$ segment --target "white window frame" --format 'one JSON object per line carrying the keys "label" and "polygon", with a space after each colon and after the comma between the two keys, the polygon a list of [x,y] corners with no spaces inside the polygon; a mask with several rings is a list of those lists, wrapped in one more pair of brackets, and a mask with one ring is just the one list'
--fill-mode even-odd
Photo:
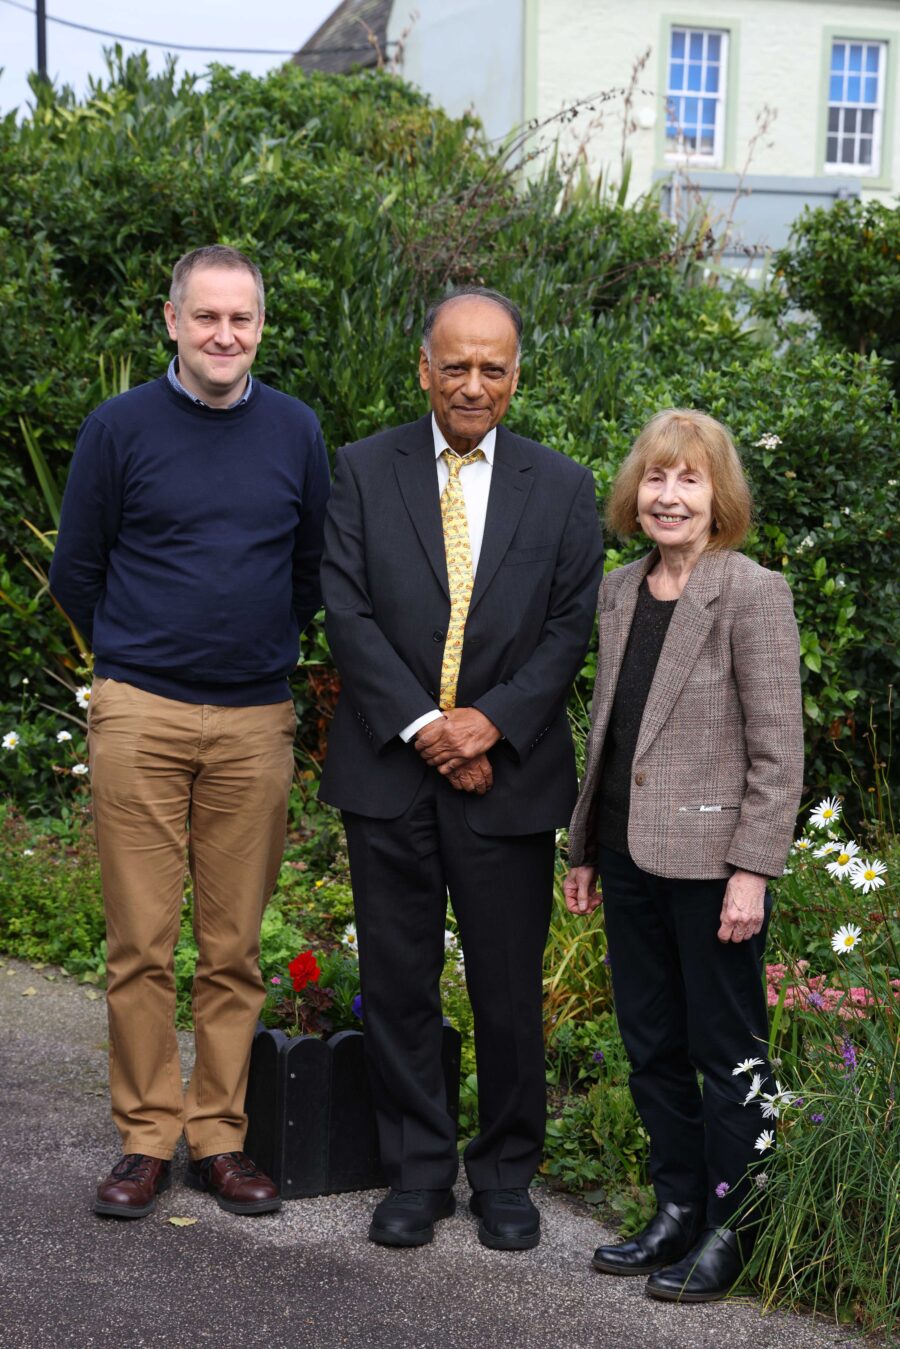
{"label": "white window frame", "polygon": [[[666,91],[665,110],[666,124],[663,130],[665,145],[664,157],[667,162],[717,168],[723,165],[725,157],[727,82],[729,43],[729,30],[713,26],[707,27],[676,23],[670,27],[666,60]],[[708,39],[712,35],[720,38],[719,75],[719,88],[713,93],[705,90],[671,89],[672,49],[675,33],[685,34],[685,68],[689,61],[688,52],[691,35],[699,33],[703,35],[703,55],[701,59],[701,85],[705,85],[706,79]],[[678,106],[678,100],[688,98],[706,99],[714,98],[716,102],[712,152],[704,152],[686,147],[679,137],[673,141],[668,134],[671,123],[670,108]]]}
{"label": "white window frame", "polygon": [[[886,86],[887,44],[885,40],[834,36],[828,56],[828,81],[825,126],[824,171],[829,174],[876,177],[881,174],[882,144]],[[876,99],[874,104],[862,99],[852,101],[844,97],[837,100],[831,98],[831,82],[835,72],[833,66],[835,46],[840,44],[846,47],[861,46],[863,50],[860,80],[871,77],[866,70],[866,51],[875,47],[879,53]],[[870,164],[841,161],[840,156],[847,134],[843,129],[844,115],[848,109],[857,113],[857,129],[851,134],[855,140],[855,152],[858,156],[860,142],[859,119],[864,112],[873,111],[872,156]],[[840,128],[836,133],[830,130],[831,111],[838,108]],[[848,50],[843,71],[843,94],[847,93],[847,82],[850,77]],[[837,138],[837,159],[833,161],[828,158],[828,141]]]}

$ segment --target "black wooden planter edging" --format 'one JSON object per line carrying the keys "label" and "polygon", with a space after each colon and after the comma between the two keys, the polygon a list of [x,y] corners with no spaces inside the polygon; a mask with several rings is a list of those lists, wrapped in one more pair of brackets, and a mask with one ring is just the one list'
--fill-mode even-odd
{"label": "black wooden planter edging", "polygon": [[[336,1033],[326,1041],[310,1035],[288,1039],[283,1032],[258,1026],[253,1042],[246,1100],[248,1120],[246,1151],[279,1185],[284,1199],[382,1187],[386,1184],[380,1163],[375,1115],[363,1057],[364,1034],[354,1030]],[[457,1030],[444,1021],[442,1056],[448,1106],[454,1120],[458,1118],[461,1038]]]}

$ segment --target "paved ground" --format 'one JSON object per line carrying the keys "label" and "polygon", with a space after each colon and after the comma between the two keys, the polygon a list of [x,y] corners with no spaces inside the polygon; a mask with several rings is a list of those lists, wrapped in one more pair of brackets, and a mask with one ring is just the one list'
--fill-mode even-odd
{"label": "paved ground", "polygon": [[[544,1240],[533,1253],[501,1254],[481,1248],[465,1206],[467,1187],[460,1186],[458,1216],[439,1225],[433,1245],[416,1251],[387,1251],[365,1240],[372,1193],[292,1201],[279,1214],[246,1220],[227,1215],[209,1198],[179,1184],[185,1160],[179,1157],[175,1182],[152,1217],[135,1223],[96,1218],[89,1210],[94,1187],[119,1152],[105,1095],[105,1014],[103,998],[55,973],[0,959],[0,1135],[4,1141],[0,1171],[0,1344],[5,1349],[178,1347],[340,1349],[591,1349],[606,1345],[624,1349],[821,1349],[861,1344],[860,1338],[811,1318],[762,1314],[751,1300],[694,1308],[658,1304],[643,1296],[642,1281],[603,1277],[589,1269],[588,1256],[599,1240],[610,1238],[583,1205],[541,1189],[536,1196],[543,1215]],[[166,1221],[173,1216],[196,1217],[196,1224],[180,1228]]]}

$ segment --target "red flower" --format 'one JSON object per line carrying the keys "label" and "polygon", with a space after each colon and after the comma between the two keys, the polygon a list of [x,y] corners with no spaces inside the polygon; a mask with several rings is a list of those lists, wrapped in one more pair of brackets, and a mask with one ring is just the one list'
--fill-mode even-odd
{"label": "red flower", "polygon": [[300,992],[310,983],[319,981],[321,970],[311,949],[298,954],[289,964],[288,969],[291,976],[294,990]]}

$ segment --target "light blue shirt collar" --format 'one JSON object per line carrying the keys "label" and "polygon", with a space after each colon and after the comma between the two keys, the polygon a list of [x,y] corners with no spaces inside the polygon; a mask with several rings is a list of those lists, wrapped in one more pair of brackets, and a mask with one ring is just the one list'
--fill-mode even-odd
{"label": "light blue shirt collar", "polygon": [[[177,369],[178,363],[178,357],[174,356],[170,362],[167,372],[167,378],[170,385],[177,393],[189,399],[196,405],[202,407],[210,407],[208,404],[185,388],[178,377]],[[247,402],[251,395],[253,382],[252,376],[248,371],[246,388],[242,396],[233,403],[228,405],[224,408],[216,408],[215,411],[228,410],[238,407]]]}

